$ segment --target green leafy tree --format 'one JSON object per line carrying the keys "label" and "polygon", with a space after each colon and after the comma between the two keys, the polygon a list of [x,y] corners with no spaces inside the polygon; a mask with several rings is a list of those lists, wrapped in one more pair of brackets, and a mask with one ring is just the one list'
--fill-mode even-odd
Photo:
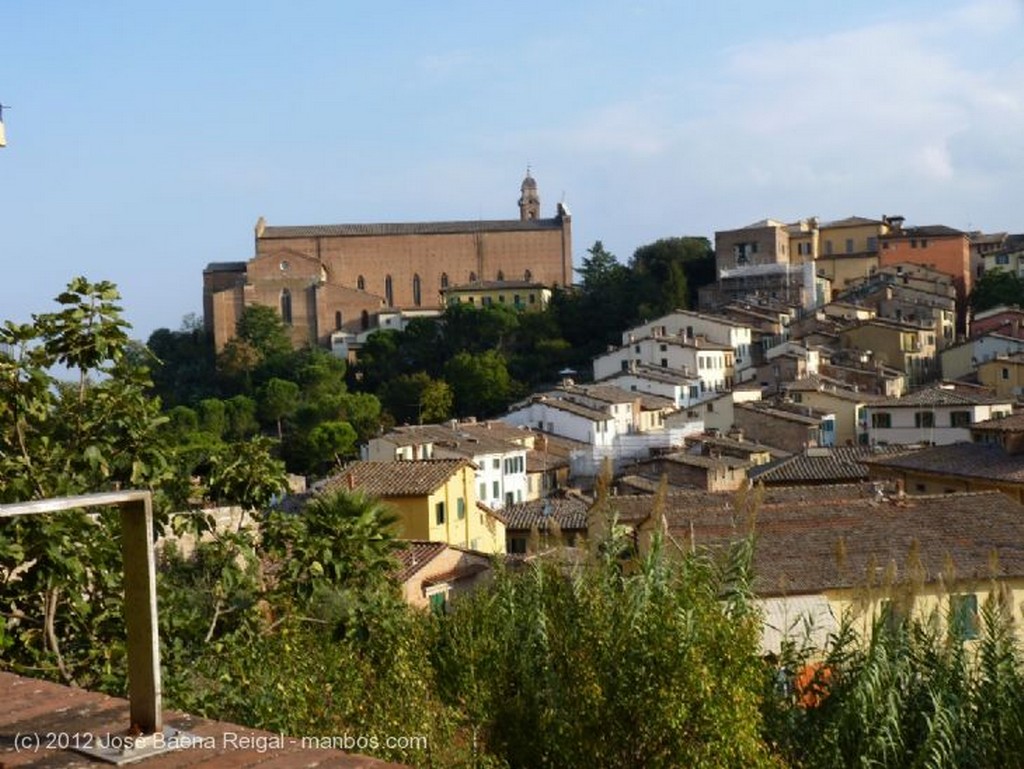
{"label": "green leafy tree", "polygon": [[498,413],[508,405],[515,391],[504,357],[498,352],[492,350],[477,354],[462,352],[450,359],[445,368],[445,378],[453,392],[456,413],[460,416],[488,416]]}
{"label": "green leafy tree", "polygon": [[[129,343],[114,284],[75,278],[57,298],[60,311],[36,315],[32,324],[5,323],[0,332],[0,487],[0,501],[9,502],[86,493],[123,486],[156,489],[172,475],[165,421],[156,402],[148,398],[149,375],[126,354]],[[11,661],[72,682],[96,685],[121,680],[123,645],[116,641],[96,647],[91,638],[122,638],[121,613],[110,610],[120,602],[120,570],[110,567],[120,559],[117,518],[107,512],[90,518],[81,512],[0,520],[0,591],[8,620],[0,619],[0,625],[14,622],[4,633],[17,639],[5,656]],[[56,378],[63,365],[74,379],[66,383]]]}
{"label": "green leafy tree", "polygon": [[324,470],[338,464],[345,458],[354,456],[356,452],[357,433],[349,423],[340,421],[326,421],[319,424],[310,431],[307,439],[310,455],[308,462],[308,467],[315,472]]}
{"label": "green leafy tree", "polygon": [[256,349],[264,363],[272,363],[288,357],[293,351],[287,328],[278,313],[272,308],[255,304],[245,308],[236,324],[236,336]]}
{"label": "green leafy tree", "polygon": [[212,470],[208,480],[208,494],[211,499],[223,503],[237,503],[247,510],[261,510],[266,508],[274,498],[283,494],[287,489],[284,464],[272,456],[269,438],[260,437],[247,441],[224,445],[211,459]]}
{"label": "green leafy tree", "polygon": [[237,395],[225,401],[225,413],[227,420],[227,436],[234,440],[243,440],[256,434],[259,429],[259,424],[256,416],[257,412],[257,404],[255,400],[245,395]]}
{"label": "green leafy tree", "polygon": [[425,371],[407,375],[401,375],[385,385],[382,394],[382,405],[392,416],[396,423],[419,424],[443,421],[451,416],[453,397],[450,386],[445,381],[432,379]]}
{"label": "green leafy tree", "polygon": [[260,390],[259,409],[263,418],[275,424],[279,441],[283,437],[282,420],[294,414],[300,405],[300,390],[299,385],[291,381],[275,378],[270,379]]}
{"label": "green leafy tree", "polygon": [[185,316],[180,329],[176,331],[162,328],[152,332],[146,345],[156,358],[152,367],[153,393],[160,398],[165,407],[172,407],[176,405],[193,405],[202,399],[218,393],[216,377],[216,363],[212,340],[203,328],[201,321],[192,316]]}
{"label": "green leafy tree", "polygon": [[1024,307],[1024,281],[1014,273],[998,269],[987,271],[975,282],[970,298],[971,310],[976,313],[1002,305],[1010,306],[1015,305]]}
{"label": "green leafy tree", "polygon": [[675,309],[687,309],[696,305],[697,288],[715,281],[714,253],[709,241],[702,237],[672,237],[661,239],[636,249],[629,265],[639,280],[639,295],[645,299],[640,314],[645,317],[653,317],[670,312]]}

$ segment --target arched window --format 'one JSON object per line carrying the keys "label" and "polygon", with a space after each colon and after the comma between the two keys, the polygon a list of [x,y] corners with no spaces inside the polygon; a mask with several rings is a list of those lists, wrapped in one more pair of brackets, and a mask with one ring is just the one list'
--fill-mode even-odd
{"label": "arched window", "polygon": [[447,273],[442,273],[440,279],[440,285],[442,289],[448,288],[449,282]]}
{"label": "arched window", "polygon": [[341,330],[343,323],[343,317],[341,311],[335,311],[335,326],[336,330]]}
{"label": "arched window", "polygon": [[504,274],[502,270],[497,271],[497,278],[495,278],[499,281],[504,281]]}
{"label": "arched window", "polygon": [[416,307],[421,306],[421,280],[419,274],[414,274],[412,282],[413,302]]}
{"label": "arched window", "polygon": [[528,282],[532,281],[532,273],[530,269],[526,269],[524,275],[524,280]]}
{"label": "arched window", "polygon": [[280,309],[282,320],[286,325],[292,325],[292,305],[290,291],[286,288],[282,290],[280,298]]}
{"label": "arched window", "polygon": [[357,279],[357,290],[365,290],[365,280],[363,275],[359,275]]}
{"label": "arched window", "polygon": [[386,302],[389,307],[392,307],[394,303],[393,290],[393,282],[391,276],[387,274],[385,281],[385,296]]}
{"label": "arched window", "polygon": [[361,314],[361,325],[363,330],[368,330],[370,322],[368,310],[363,310]]}
{"label": "arched window", "polygon": [[477,276],[475,272],[470,272],[469,275],[469,282],[472,283],[477,281]]}

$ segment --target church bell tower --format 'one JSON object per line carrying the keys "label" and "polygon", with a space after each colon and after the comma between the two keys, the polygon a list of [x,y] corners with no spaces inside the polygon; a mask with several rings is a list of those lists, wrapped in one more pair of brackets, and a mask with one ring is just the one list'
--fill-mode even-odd
{"label": "church bell tower", "polygon": [[526,175],[521,186],[521,195],[518,203],[520,210],[520,220],[525,221],[538,219],[540,215],[540,200],[537,189],[537,184],[531,175],[528,166]]}

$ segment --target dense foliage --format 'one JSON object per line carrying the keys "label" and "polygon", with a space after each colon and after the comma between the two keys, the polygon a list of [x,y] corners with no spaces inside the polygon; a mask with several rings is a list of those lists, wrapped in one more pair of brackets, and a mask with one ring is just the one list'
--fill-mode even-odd
{"label": "dense foliage", "polygon": [[1024,306],[1024,281],[1015,273],[997,269],[986,271],[975,283],[970,298],[971,310],[976,313],[1001,305],[1010,306]]}
{"label": "dense foliage", "polygon": [[[393,424],[441,422],[454,416],[488,417],[501,413],[515,400],[536,389],[557,382],[566,368],[587,377],[593,355],[620,341],[624,328],[673,309],[694,306],[697,287],[714,279],[714,256],[705,238],[666,238],[637,249],[628,264],[622,264],[597,241],[584,259],[579,287],[557,289],[550,304],[540,312],[519,312],[507,305],[448,307],[439,319],[413,319],[403,331],[384,330],[371,334],[360,350],[358,364],[350,367],[321,350],[291,348],[288,331],[274,308],[248,306],[239,320],[236,336],[214,357],[211,342],[193,317],[186,318],[180,331],[157,330],[147,344],[156,357],[153,391],[173,413],[179,438],[191,444],[263,434],[277,440],[277,451],[291,472],[318,475],[356,453],[356,443]],[[205,418],[220,402],[228,419],[223,425]]]}

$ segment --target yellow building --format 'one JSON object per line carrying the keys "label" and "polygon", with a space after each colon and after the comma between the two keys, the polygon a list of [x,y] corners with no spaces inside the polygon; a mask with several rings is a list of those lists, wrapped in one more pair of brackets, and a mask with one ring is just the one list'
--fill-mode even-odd
{"label": "yellow building", "polygon": [[842,349],[854,349],[872,353],[874,360],[907,373],[912,384],[931,379],[937,372],[938,364],[937,359],[936,334],[934,328],[875,318],[841,330],[839,336]]}
{"label": "yellow building", "polygon": [[980,363],[977,368],[978,380],[981,384],[994,390],[997,396],[1013,398],[1024,393],[1024,352],[1008,356],[999,357]]}
{"label": "yellow building", "polygon": [[519,311],[535,312],[544,310],[549,303],[552,293],[551,289],[542,284],[526,281],[478,281],[448,288],[443,291],[445,304],[466,304],[477,307],[496,306],[506,306]]}
{"label": "yellow building", "polygon": [[847,388],[840,382],[816,375],[812,375],[784,385],[786,392],[793,401],[835,415],[835,446],[844,446],[866,444],[868,435],[866,419],[864,413],[865,406],[880,399],[881,397]]}
{"label": "yellow building", "polygon": [[392,507],[400,518],[398,536],[403,539],[439,542],[489,553],[505,553],[505,524],[495,513],[477,502],[474,464],[464,459],[391,462],[357,461],[345,466],[325,483],[325,490],[343,489],[360,490],[383,501]]}

